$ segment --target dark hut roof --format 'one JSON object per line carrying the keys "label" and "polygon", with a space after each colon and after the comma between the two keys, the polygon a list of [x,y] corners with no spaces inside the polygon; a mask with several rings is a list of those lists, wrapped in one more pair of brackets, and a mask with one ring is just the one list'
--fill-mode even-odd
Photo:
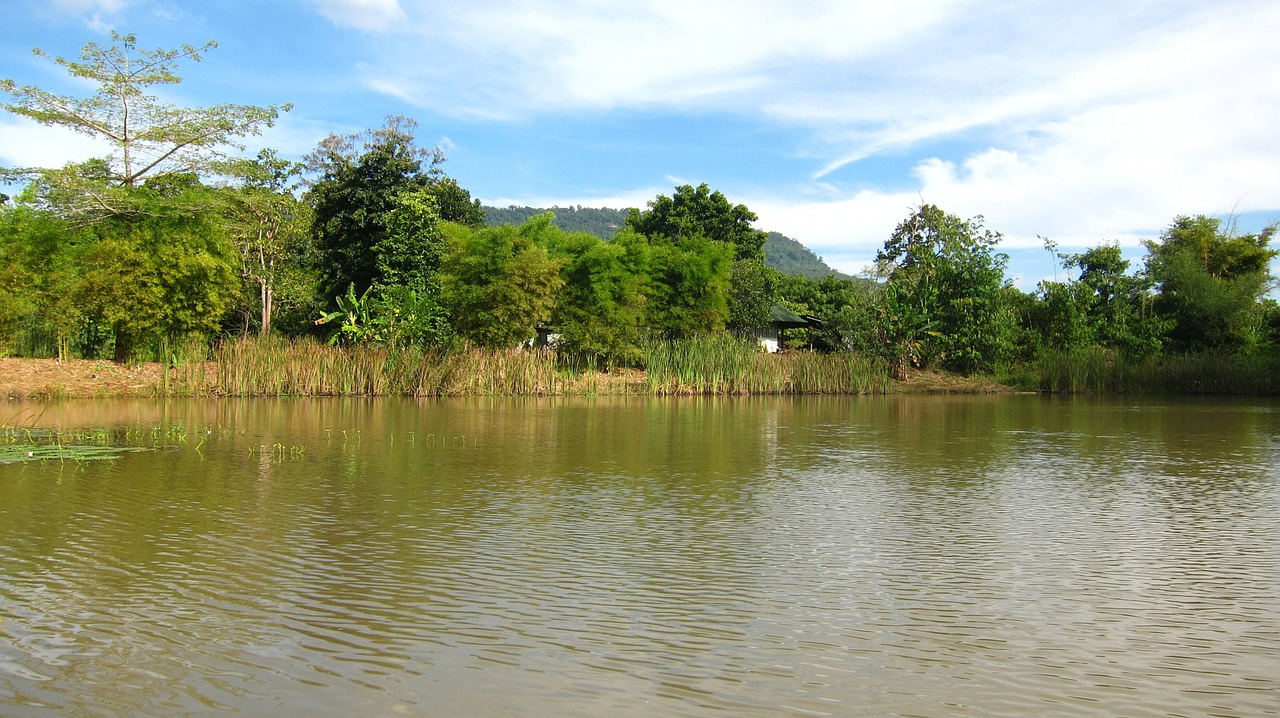
{"label": "dark hut roof", "polygon": [[810,321],[787,308],[783,306],[775,304],[771,309],[770,314],[770,320],[771,324],[780,329],[789,328],[798,328],[805,327],[810,325]]}

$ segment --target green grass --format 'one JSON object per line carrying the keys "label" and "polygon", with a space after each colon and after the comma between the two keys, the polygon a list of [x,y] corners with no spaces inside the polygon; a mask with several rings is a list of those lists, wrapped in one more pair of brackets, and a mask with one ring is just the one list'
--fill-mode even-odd
{"label": "green grass", "polygon": [[682,394],[857,394],[886,393],[891,383],[886,365],[880,360],[850,353],[820,354],[805,352],[771,354],[760,352],[755,342],[726,335],[715,335],[675,341],[654,341],[643,347],[649,393],[661,395]]}
{"label": "green grass", "polygon": [[887,368],[881,361],[852,354],[824,355],[804,352],[775,355],[761,353],[754,342],[723,335],[669,342],[656,341],[646,345],[643,358],[648,384],[640,385],[619,378],[622,372],[601,373],[595,361],[544,350],[514,349],[497,351],[468,348],[447,351],[364,347],[333,347],[305,339],[249,338],[227,341],[214,348],[206,359],[190,349],[171,371],[172,378],[161,393],[181,395],[266,396],[434,396],[647,394],[786,394],[807,393],[862,394],[886,392],[890,384]]}
{"label": "green grass", "polygon": [[1132,360],[1098,347],[1044,353],[1038,360],[1035,367],[1040,390],[1053,393],[1115,393],[1269,395],[1280,394],[1280,355],[1260,353],[1242,354],[1204,353]]}

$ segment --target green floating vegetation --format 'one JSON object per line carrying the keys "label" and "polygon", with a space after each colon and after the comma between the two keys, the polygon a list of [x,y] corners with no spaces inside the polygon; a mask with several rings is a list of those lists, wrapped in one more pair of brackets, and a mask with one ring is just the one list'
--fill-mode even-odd
{"label": "green floating vegetation", "polygon": [[18,444],[12,445],[0,446],[0,464],[8,464],[26,462],[55,461],[78,461],[113,460],[119,458],[123,453],[153,450],[147,447],[131,447],[84,445],[54,445]]}
{"label": "green floating vegetation", "polygon": [[121,444],[130,440],[130,432],[125,432],[123,437],[119,431],[104,429],[60,430],[10,426],[0,426],[0,464],[51,461],[91,461],[114,460],[126,453],[158,450],[165,447],[157,445],[147,446],[130,446]]}

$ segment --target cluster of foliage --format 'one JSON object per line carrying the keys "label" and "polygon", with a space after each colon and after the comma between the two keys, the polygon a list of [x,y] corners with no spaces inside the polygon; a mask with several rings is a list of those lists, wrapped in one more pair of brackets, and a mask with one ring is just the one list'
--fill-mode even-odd
{"label": "cluster of foliage", "polygon": [[[485,223],[492,226],[508,224],[520,225],[539,215],[550,213],[554,216],[554,225],[568,232],[584,232],[606,240],[612,239],[625,224],[629,210],[577,206],[540,208],[521,206],[495,207],[485,205],[483,209]],[[784,275],[794,275],[815,279],[831,276],[847,279],[852,278],[826,265],[822,258],[796,240],[776,232],[768,232],[763,247],[765,265]]]}
{"label": "cluster of foliage", "polygon": [[1078,254],[1054,254],[1075,279],[1043,283],[1030,295],[1010,286],[998,233],[927,204],[914,209],[887,238],[871,275],[856,279],[835,274],[798,243],[754,229],[755,213],[705,186],[681,186],[638,209],[529,213],[516,207],[495,218],[442,170],[442,151],[416,145],[414,121],[399,116],[361,134],[329,136],[299,164],[264,149],[253,160],[230,155],[242,138],[269,126],[286,107],[175,108],[160,102],[146,88],[180,81],[175,69],[215,46],[145,51],[132,35],[115,35],[113,46],[87,45],[80,61],[53,59],[73,75],[96,84],[97,93],[84,100],[0,80],[10,112],[100,137],[115,147],[109,156],[60,168],[6,170],[5,179],[26,182],[20,195],[0,207],[0,351],[130,359],[138,351],[163,357],[174,342],[252,334],[317,335],[335,344],[440,350],[462,346],[504,350],[549,334],[561,352],[599,366],[642,363],[658,341],[749,335],[768,326],[778,307],[814,320],[783,335],[785,347],[858,353],[889,362],[900,378],[911,365],[974,374],[999,373],[1057,351],[1136,360],[1193,352],[1257,353],[1280,340],[1280,309],[1262,297],[1271,286],[1272,230],[1238,236],[1210,217],[1180,217],[1147,248],[1145,265],[1133,272],[1118,245],[1105,243]]}

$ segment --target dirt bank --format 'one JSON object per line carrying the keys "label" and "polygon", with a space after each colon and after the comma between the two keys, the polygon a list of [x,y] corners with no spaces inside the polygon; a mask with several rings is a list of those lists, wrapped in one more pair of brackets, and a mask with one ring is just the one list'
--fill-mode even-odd
{"label": "dirt bank", "polygon": [[15,399],[31,398],[38,399],[97,397],[144,396],[154,395],[163,378],[161,365],[157,363],[122,365],[103,360],[72,360],[0,358],[0,396]]}

